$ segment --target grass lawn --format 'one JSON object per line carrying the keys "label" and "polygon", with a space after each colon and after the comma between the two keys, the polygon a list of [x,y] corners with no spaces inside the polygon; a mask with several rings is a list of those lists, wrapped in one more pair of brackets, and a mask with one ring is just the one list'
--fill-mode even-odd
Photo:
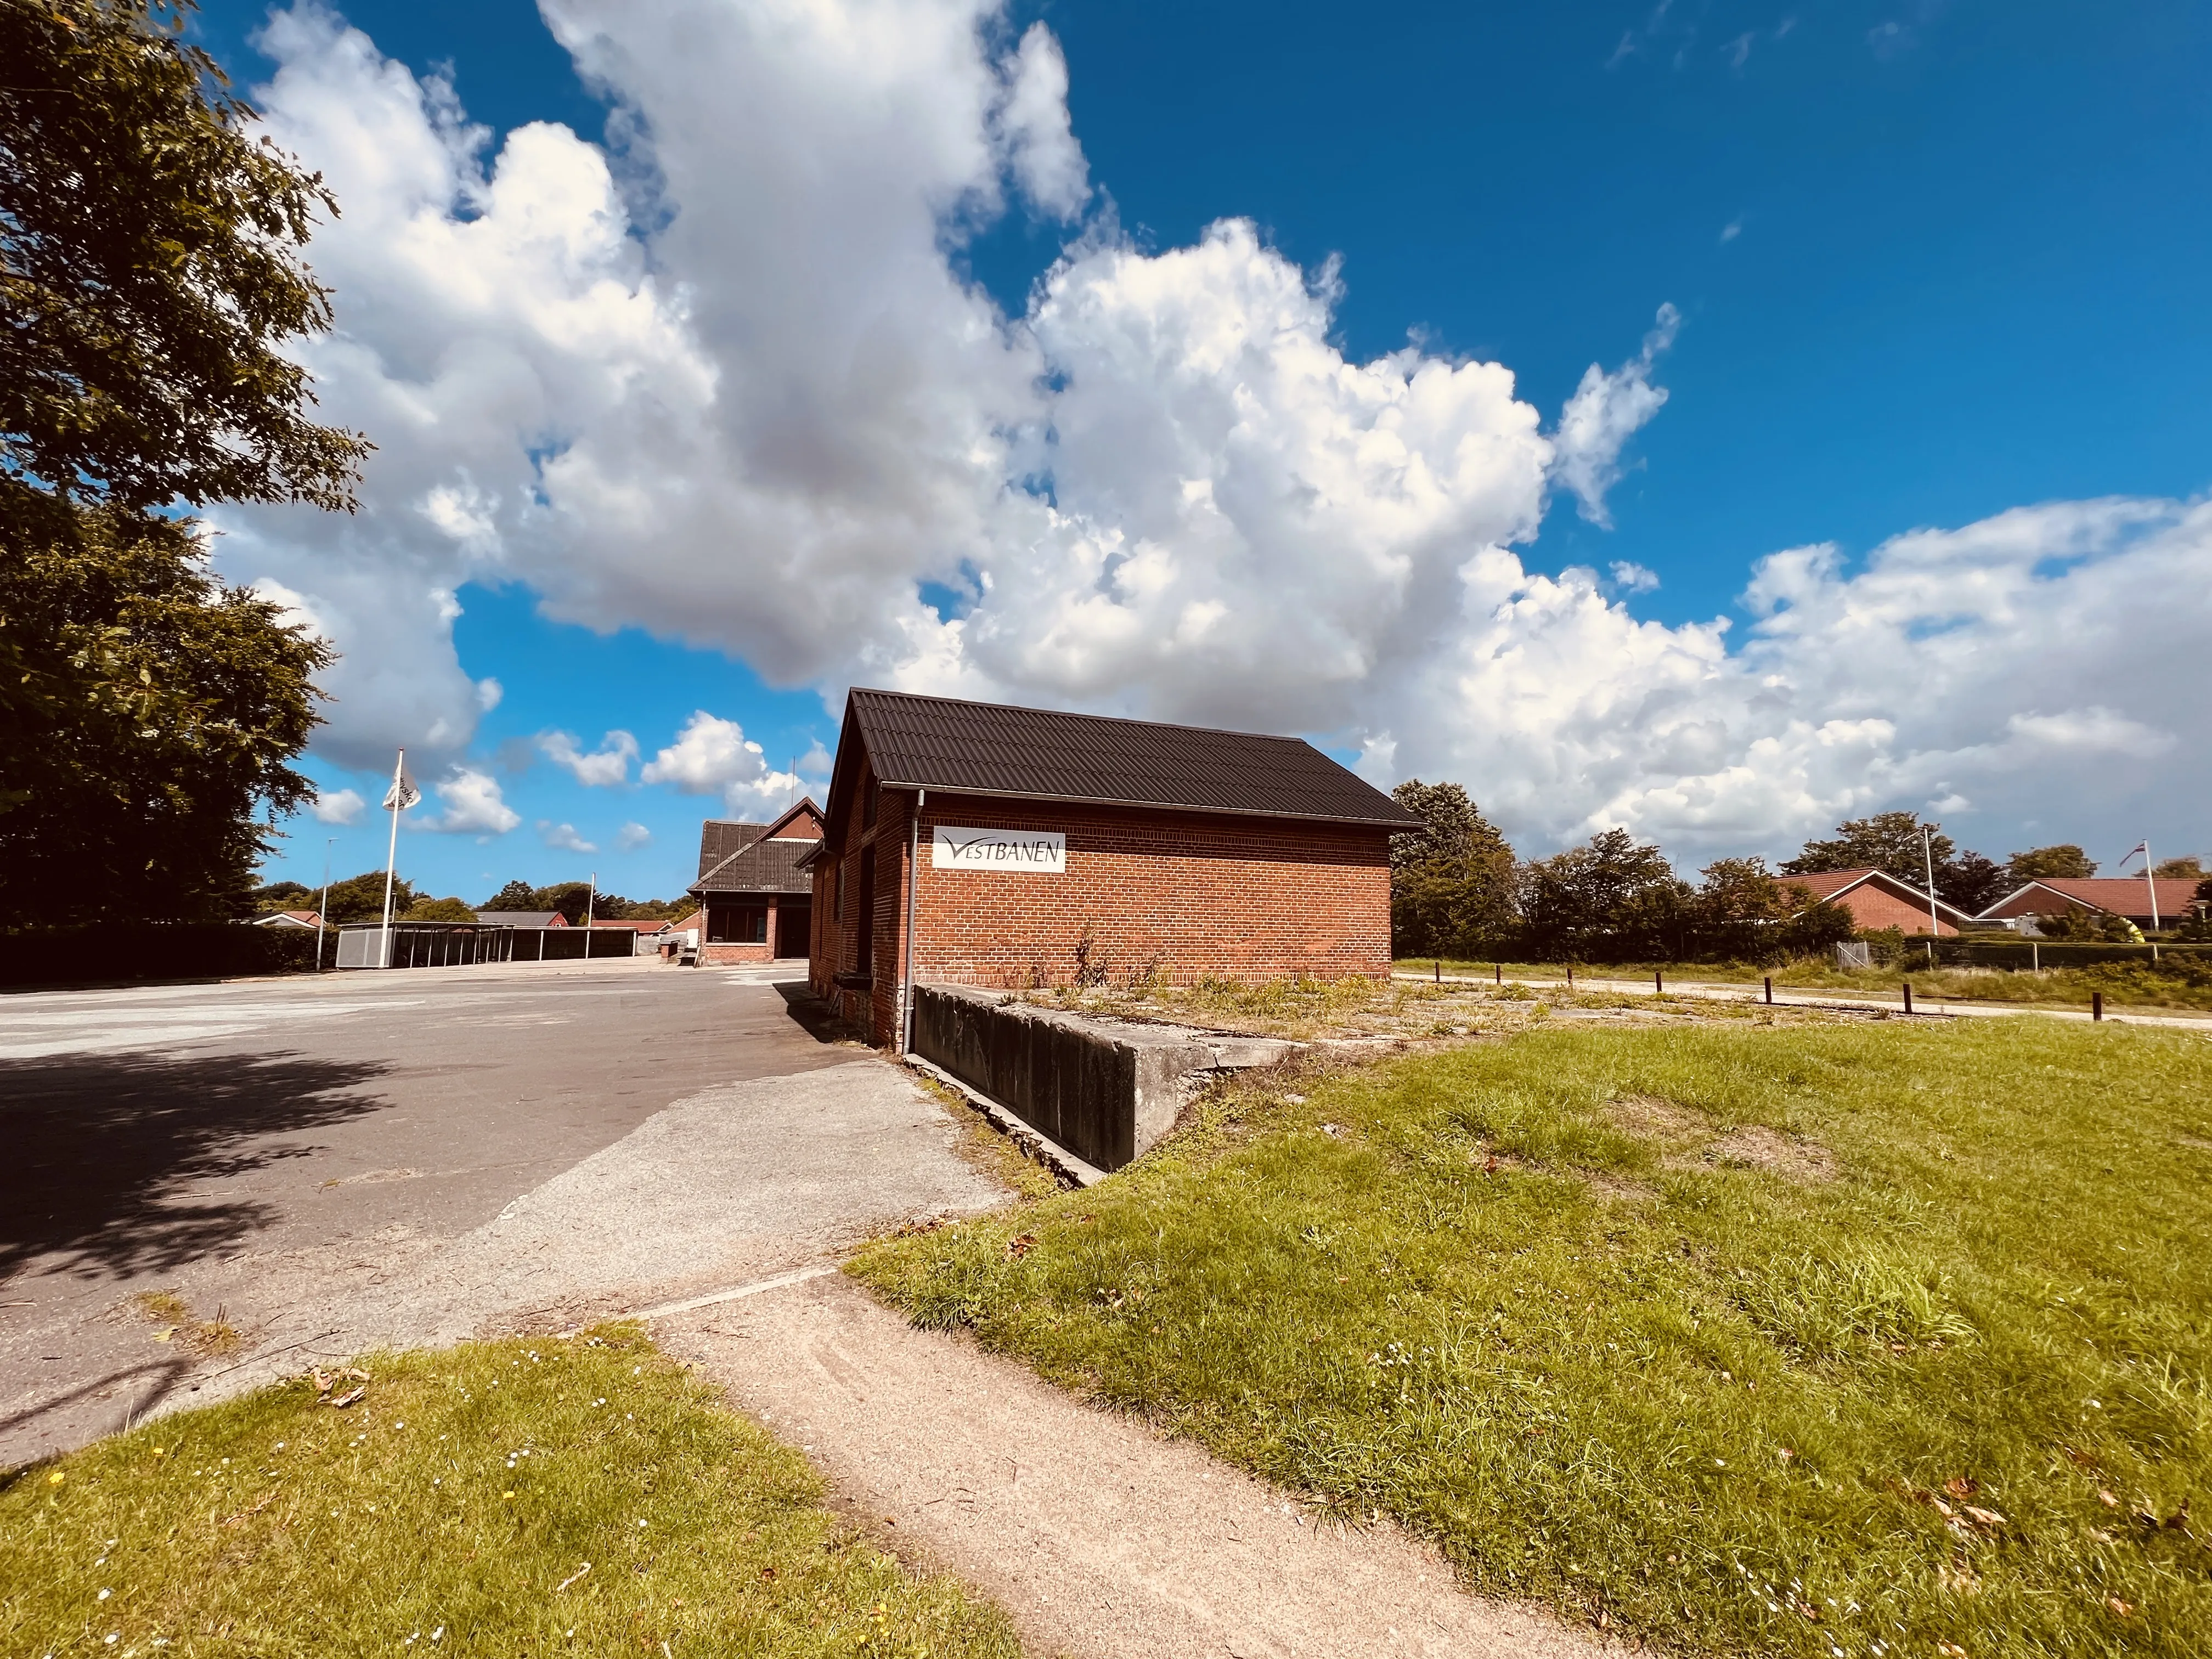
{"label": "grass lawn", "polygon": [[1827,1656],[2201,1655],[2212,1650],[2211,1271],[2204,1243],[2212,1182],[2212,1045],[2191,1034],[2040,1024],[1758,1026],[1735,1022],[1667,1029],[1550,1030],[1363,1066],[1247,1077],[1206,1098],[1185,1131],[1099,1187],[869,1249],[854,1270],[925,1325],[963,1325],[1052,1378],[1185,1434],[1350,1521],[1386,1513],[1437,1540],[1478,1589],[1545,1598],[1575,1616],[1686,1650]]}
{"label": "grass lawn", "polygon": [[[364,1396],[343,1410],[320,1405],[309,1382],[161,1420],[51,1463],[0,1474],[0,1653],[27,1656],[438,1654],[994,1656],[1018,1659],[1019,1647],[1002,1614],[945,1578],[917,1577],[860,1540],[820,1505],[820,1486],[799,1455],[738,1416],[629,1327],[573,1340],[487,1344],[368,1359]],[[332,1398],[362,1385],[342,1378]]]}
{"label": "grass lawn", "polygon": [[[1770,975],[1778,987],[1892,999],[1905,981],[1926,1002],[1972,1001],[2039,1005],[2088,1010],[2093,993],[2102,993],[2108,1007],[2212,1013],[2212,957],[2174,950],[2156,964],[2129,962],[2033,971],[1978,967],[1929,968],[1923,963],[1844,971],[1817,958],[1771,967],[1740,963],[1577,964],[1577,979],[1631,981],[1650,985],[1655,968],[1670,982],[1757,986]],[[1563,963],[1502,963],[1504,979],[1547,982],[1564,979]],[[1501,964],[1443,959],[1442,971],[1491,981]],[[1424,975],[1435,970],[1435,958],[1408,958],[1394,964],[1397,972]]]}

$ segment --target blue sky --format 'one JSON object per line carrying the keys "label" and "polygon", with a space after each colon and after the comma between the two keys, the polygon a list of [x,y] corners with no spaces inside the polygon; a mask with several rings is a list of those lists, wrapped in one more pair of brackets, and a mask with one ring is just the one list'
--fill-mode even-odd
{"label": "blue sky", "polygon": [[[2115,497],[2190,504],[2212,484],[2212,324],[2202,293],[2211,261],[2212,10],[2193,4],[1888,3],[1391,7],[1065,3],[986,20],[1000,46],[1042,18],[1066,56],[1067,115],[1095,190],[1079,221],[1012,208],[945,248],[1015,319],[1068,239],[1103,222],[1145,255],[1190,246],[1216,219],[1239,216],[1310,279],[1338,261],[1329,343],[1357,364],[1417,343],[1433,358],[1502,363],[1548,425],[1595,362],[1610,371],[1632,359],[1662,303],[1681,319],[1650,374],[1666,401],[1620,447],[1601,525],[1557,486],[1515,550],[1529,574],[1642,567],[1600,581],[1601,598],[1669,629],[1729,616],[1735,651],[1755,619],[1739,602],[1758,560],[1809,544],[1833,544],[1841,582],[1883,541],[1925,526],[1952,532],[2014,509]],[[588,789],[530,746],[538,733],[629,732],[648,761],[698,709],[738,722],[775,769],[836,735],[829,700],[866,670],[688,627],[681,605],[624,613],[620,582],[562,608],[613,626],[607,633],[539,615],[528,561],[507,556],[459,584],[451,645],[464,674],[501,692],[467,742],[433,758],[492,773],[520,823],[503,834],[404,834],[402,869],[426,886],[475,897],[514,874],[542,882],[598,868],[603,884],[639,896],[673,892],[688,876],[698,817],[719,799],[639,783]],[[1637,828],[1671,846],[1788,851],[1827,806],[1936,808],[1996,856],[2037,838],[2112,839],[2131,823],[2179,850],[2208,842],[2202,794],[2172,790],[2176,757],[2154,734],[2116,739],[2134,759],[2101,784],[2094,757],[2071,793],[2127,800],[2118,817],[1966,782],[1968,761],[1920,772],[1894,757],[1893,798],[1810,788],[1764,820],[1624,806]],[[437,7],[355,3],[343,16],[419,77],[448,66],[459,102],[500,141],[528,121],[556,121],[596,142],[608,112],[531,6],[503,3]],[[1341,721],[1307,711],[1294,724],[1350,758],[1389,730],[1403,770],[1463,769],[1480,797],[1512,802],[1532,762],[1405,736],[1400,685]],[[2067,706],[1982,700],[1984,732],[1948,734],[1952,756],[2107,713],[2136,732],[2196,684],[2142,684],[2136,702],[2094,688],[2137,671],[2125,654],[2080,667],[2087,690]],[[342,873],[381,860],[381,821],[300,825],[271,872],[315,879],[328,833]],[[216,0],[202,29],[241,83],[275,69],[250,43],[265,10]],[[1147,700],[1141,677],[1055,700],[1168,715],[1255,707],[1218,688],[1174,707]],[[1519,809],[1528,851],[1587,827],[1578,813]],[[310,768],[331,788],[374,789],[366,770],[321,757]],[[1853,720],[1875,708],[1871,689],[1830,693]],[[2137,532],[2112,531],[2087,557],[2124,555]],[[2039,573],[2086,556],[2060,535]],[[547,846],[563,823],[595,854]],[[625,852],[615,838],[634,823],[653,839]],[[2032,678],[2039,648],[2023,644],[2014,673]],[[632,234],[674,264],[641,217]]]}

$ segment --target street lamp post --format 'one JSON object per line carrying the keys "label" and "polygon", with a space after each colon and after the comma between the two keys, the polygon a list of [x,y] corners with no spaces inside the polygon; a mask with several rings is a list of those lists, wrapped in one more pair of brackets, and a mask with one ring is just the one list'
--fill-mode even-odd
{"label": "street lamp post", "polygon": [[1923,823],[1922,827],[1923,844],[1923,858],[1928,885],[1931,933],[1929,947],[1929,958],[1932,967],[1936,962],[1935,939],[1940,931],[1936,887],[1932,860],[1932,836],[1941,825]]}
{"label": "street lamp post", "polygon": [[327,909],[327,897],[331,879],[331,852],[336,837],[327,837],[326,843],[325,877],[319,899],[316,953],[316,968],[319,974],[322,969],[323,951]]}

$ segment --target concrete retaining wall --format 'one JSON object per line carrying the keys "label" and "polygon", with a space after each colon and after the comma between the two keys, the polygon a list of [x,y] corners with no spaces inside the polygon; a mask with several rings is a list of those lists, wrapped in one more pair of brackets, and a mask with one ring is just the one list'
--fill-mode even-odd
{"label": "concrete retaining wall", "polygon": [[1003,1106],[1054,1141],[1102,1170],[1117,1170],[1139,1156],[1172,1127],[1182,1104],[1205,1074],[1274,1062],[1296,1046],[1280,1040],[1238,1037],[1176,1026],[1093,1018],[1021,1003],[999,993],[949,985],[921,985],[915,992],[914,1052]]}

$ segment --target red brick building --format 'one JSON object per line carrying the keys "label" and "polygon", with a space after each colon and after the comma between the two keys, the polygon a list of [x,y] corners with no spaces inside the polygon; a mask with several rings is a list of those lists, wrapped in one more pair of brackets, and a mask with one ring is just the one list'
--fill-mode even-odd
{"label": "red brick building", "polygon": [[811,884],[799,861],[819,844],[823,825],[820,809],[807,797],[771,823],[709,820],[702,824],[699,877],[688,890],[701,908],[700,964],[718,965],[804,957],[808,954],[811,927]]}
{"label": "red brick building", "polygon": [[2190,878],[2146,878],[2137,876],[2116,878],[2045,878],[2031,880],[1983,912],[1980,919],[2018,928],[2026,919],[2071,913],[2090,916],[2110,915],[2124,918],[2142,929],[2175,927],[2191,919],[2199,881]]}
{"label": "red brick building", "polygon": [[885,1045],[900,1045],[909,985],[935,981],[1010,988],[1147,978],[1186,983],[1208,974],[1250,981],[1289,975],[1386,977],[1390,970],[1389,838],[1418,822],[1384,793],[1299,740],[859,690],[848,701],[819,848],[805,860],[813,884],[811,977],[815,988]]}
{"label": "red brick building", "polygon": [[[1859,932],[1877,931],[1894,927],[1907,934],[1928,934],[1930,924],[1930,900],[1922,889],[1878,869],[1854,869],[1780,878],[1784,885],[1802,889],[1813,899],[1831,902],[1849,910]],[[1938,899],[1934,906],[1937,936],[1954,936],[1972,918],[1966,913]]]}

